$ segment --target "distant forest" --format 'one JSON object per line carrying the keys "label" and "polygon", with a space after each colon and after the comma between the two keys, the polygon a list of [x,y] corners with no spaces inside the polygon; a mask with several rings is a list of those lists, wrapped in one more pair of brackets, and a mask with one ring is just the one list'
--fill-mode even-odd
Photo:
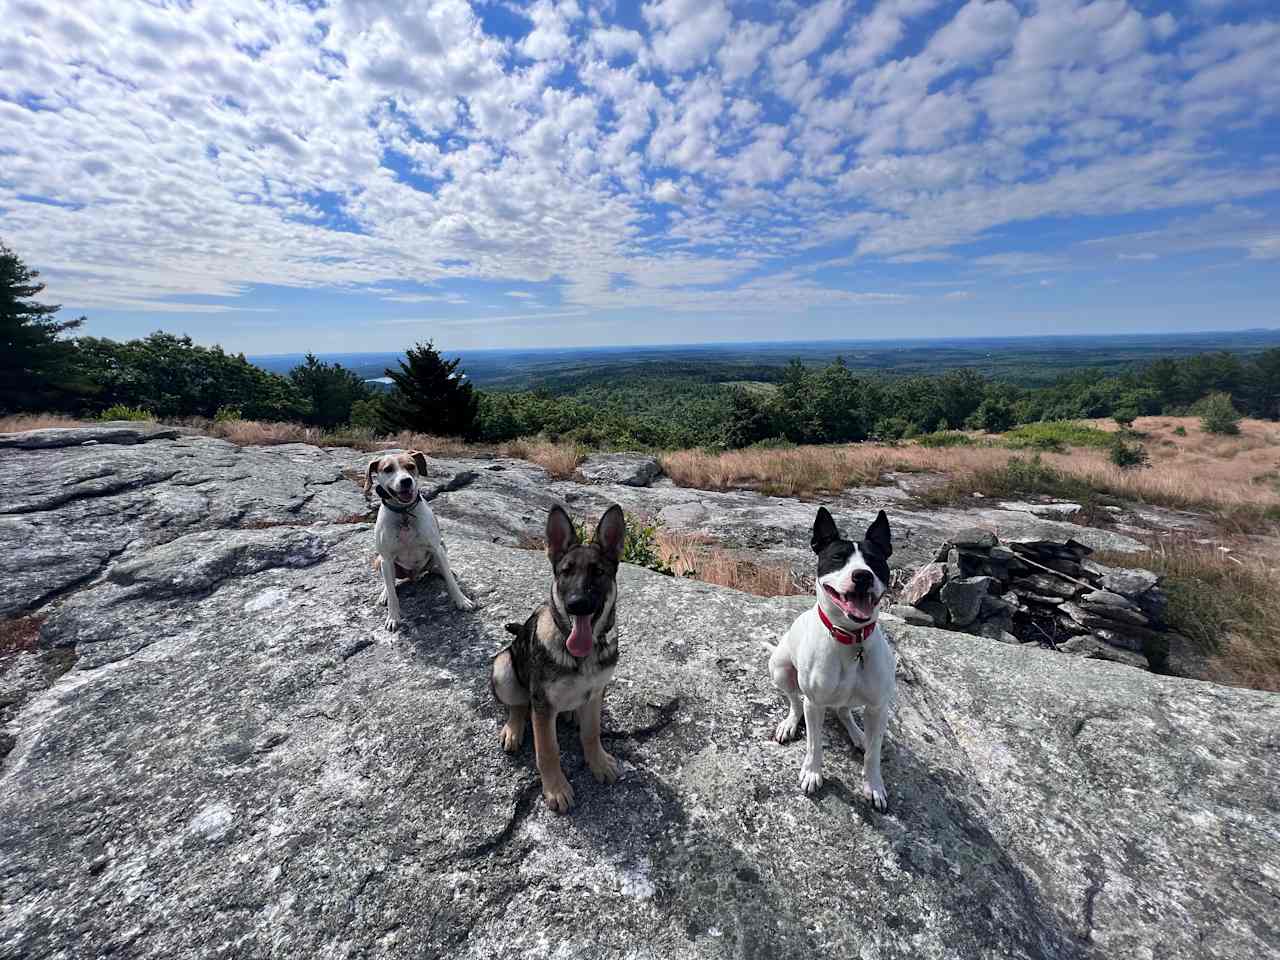
{"label": "distant forest", "polygon": [[82,416],[285,420],[378,434],[407,429],[493,443],[537,434],[603,448],[740,447],[762,442],[820,443],[899,439],[946,430],[979,429],[996,432],[1036,421],[1188,413],[1209,396],[1226,395],[1242,415],[1280,419],[1280,347],[1243,354],[1223,351],[1134,362],[1128,370],[1075,368],[1046,383],[987,375],[970,367],[929,374],[855,370],[847,361],[768,363],[754,356],[707,358],[692,347],[680,360],[637,362],[624,351],[608,351],[593,364],[572,358],[557,370],[553,357],[539,355],[538,389],[478,389],[457,359],[444,358],[427,342],[382,371],[393,381],[389,390],[370,387],[368,373],[306,355],[283,373],[266,370],[241,356],[163,332],[124,343],[98,338],[68,336],[82,321],[58,321],[55,308],[35,299],[44,287],[16,255],[0,244],[0,412],[59,411]]}

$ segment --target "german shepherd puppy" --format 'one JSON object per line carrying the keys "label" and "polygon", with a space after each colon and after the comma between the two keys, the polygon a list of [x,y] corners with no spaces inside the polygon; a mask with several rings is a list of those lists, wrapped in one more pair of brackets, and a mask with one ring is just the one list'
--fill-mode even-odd
{"label": "german shepherd puppy", "polygon": [[612,677],[619,653],[614,631],[616,611],[616,576],[623,552],[626,529],[622,509],[614,503],[603,515],[589,544],[582,544],[568,514],[558,505],[550,510],[546,530],[547,554],[553,569],[552,595],[522,624],[506,625],[516,638],[494,658],[490,685],[496,699],[508,707],[508,717],[499,734],[504,751],[516,752],[522,744],[526,723],[532,711],[535,753],[544,799],[550,808],[564,814],[574,804],[574,793],[561,767],[556,730],[557,715],[564,711],[576,711],[584,756],[597,782],[614,783],[618,776],[618,763],[600,744],[602,694]]}

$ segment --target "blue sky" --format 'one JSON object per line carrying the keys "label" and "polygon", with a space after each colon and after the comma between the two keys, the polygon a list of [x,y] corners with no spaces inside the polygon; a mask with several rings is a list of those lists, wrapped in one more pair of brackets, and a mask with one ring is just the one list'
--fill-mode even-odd
{"label": "blue sky", "polygon": [[431,337],[443,348],[1230,329],[1280,326],[1280,18],[1274,0],[1192,0],[1179,4],[1117,0],[826,0],[813,4],[679,0],[644,3],[216,0],[172,2],[0,0],[0,236],[44,276],[49,298],[89,317],[85,333],[126,339],[161,328],[251,353],[396,349]]}

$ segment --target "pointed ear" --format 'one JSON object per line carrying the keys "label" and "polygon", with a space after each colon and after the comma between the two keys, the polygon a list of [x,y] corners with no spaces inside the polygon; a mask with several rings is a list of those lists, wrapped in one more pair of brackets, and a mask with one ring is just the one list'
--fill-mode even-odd
{"label": "pointed ear", "polygon": [[625,515],[619,505],[614,504],[606,512],[598,523],[592,542],[599,546],[614,563],[620,563],[624,551],[626,531]]}
{"label": "pointed ear", "polygon": [[891,534],[889,522],[885,513],[882,509],[873,522],[868,528],[865,535],[865,539],[874,545],[881,554],[887,558],[892,554]]}
{"label": "pointed ear", "polygon": [[369,493],[373,489],[374,481],[374,475],[378,470],[381,463],[381,458],[375,458],[369,462],[367,468],[364,489],[365,493]]}
{"label": "pointed ear", "polygon": [[811,545],[814,552],[819,553],[830,543],[840,539],[840,534],[834,520],[825,507],[819,507],[814,523],[811,538]]}
{"label": "pointed ear", "polygon": [[420,451],[416,450],[412,450],[408,452],[416,465],[420,476],[425,476],[428,468],[425,455]]}
{"label": "pointed ear", "polygon": [[546,528],[546,549],[547,555],[554,568],[567,551],[579,543],[577,532],[570,518],[560,506],[556,505],[551,508],[548,516]]}

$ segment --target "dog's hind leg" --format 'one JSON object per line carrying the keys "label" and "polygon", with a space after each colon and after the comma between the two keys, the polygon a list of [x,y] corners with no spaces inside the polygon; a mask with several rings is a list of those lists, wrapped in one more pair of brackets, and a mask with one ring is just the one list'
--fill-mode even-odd
{"label": "dog's hind leg", "polygon": [[847,706],[837,709],[837,716],[853,744],[856,748],[865,750],[865,739],[864,734],[854,718],[851,708]]}
{"label": "dog's hind leg", "polygon": [[788,714],[776,727],[773,737],[778,743],[786,743],[798,737],[802,714],[802,703],[795,668],[783,646],[778,646],[771,655],[769,663],[771,677],[779,691],[788,699]]}
{"label": "dog's hind leg", "polygon": [[508,716],[499,733],[500,742],[504,751],[511,753],[518,751],[522,745],[525,730],[528,721],[530,700],[527,690],[520,684],[515,672],[510,648],[504,650],[494,659],[491,671],[491,689],[496,699],[508,707]]}

